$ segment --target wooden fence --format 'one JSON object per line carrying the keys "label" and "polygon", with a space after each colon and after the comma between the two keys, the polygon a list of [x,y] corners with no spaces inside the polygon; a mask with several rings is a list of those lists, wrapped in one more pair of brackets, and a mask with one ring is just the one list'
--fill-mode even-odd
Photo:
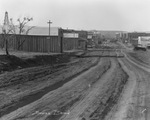
{"label": "wooden fence", "polygon": [[[36,52],[53,52],[58,53],[62,51],[61,49],[62,45],[61,47],[62,42],[61,41],[62,37],[58,36],[37,36],[33,35],[35,36],[29,35],[11,35],[13,37],[9,37],[10,35],[7,35],[7,37],[9,41],[8,44],[9,42],[9,49],[17,50],[19,51]],[[0,46],[1,48],[5,47],[5,43],[3,39],[3,35],[1,33],[0,35]]]}
{"label": "wooden fence", "polygon": [[60,52],[60,40],[58,36],[50,36],[52,37],[46,36],[37,36],[33,35],[35,36],[27,35],[18,35],[17,34],[16,39],[13,40],[13,48],[16,50],[22,51],[33,52]]}
{"label": "wooden fence", "polygon": [[[48,36],[24,35],[9,35],[7,36],[11,39],[7,39],[9,40],[9,49],[18,50],[18,51],[35,52],[52,52],[59,53],[63,51],[63,50],[67,51],[65,50],[81,49],[85,49],[85,42],[87,41],[82,41],[78,38],[64,38],[62,37],[62,33],[60,32],[61,33],[57,36]],[[4,35],[0,34],[0,47],[5,47],[5,44],[2,37]],[[12,37],[9,37],[10,36]]]}

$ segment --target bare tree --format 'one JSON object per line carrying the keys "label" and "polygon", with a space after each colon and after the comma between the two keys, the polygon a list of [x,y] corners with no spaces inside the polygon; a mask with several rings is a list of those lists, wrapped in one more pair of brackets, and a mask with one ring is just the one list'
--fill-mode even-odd
{"label": "bare tree", "polygon": [[[18,23],[19,33],[21,36],[23,34],[28,35],[29,31],[36,26],[30,26],[32,27],[25,28],[28,23],[34,19],[31,17],[32,18],[24,17],[22,21],[19,17],[17,20],[19,24]],[[20,44],[20,41],[18,41],[18,48],[16,49],[20,50],[19,49],[23,44],[25,42],[25,38]]]}
{"label": "bare tree", "polygon": [[[13,22],[12,17],[9,21],[8,14],[8,12],[7,11],[5,12],[4,23],[2,29],[2,39],[0,44],[1,44],[0,46],[3,48],[5,48],[6,54],[7,55],[9,55],[9,51],[8,50],[10,46],[8,45],[11,45],[11,40],[16,39],[16,34],[20,34],[19,35],[23,34],[27,35],[29,32],[34,26],[26,28],[25,27],[29,22],[33,20],[33,18],[25,17],[24,16],[23,20],[19,19],[21,18],[17,19],[18,23],[18,25],[14,25]],[[25,40],[24,38],[23,40],[20,44],[20,40],[18,40],[18,48],[19,50],[20,46],[22,46]]]}
{"label": "bare tree", "polygon": [[33,18],[24,17],[22,21],[21,20],[19,17],[17,20],[19,23],[18,27],[19,29],[19,34],[21,35],[23,33],[27,34],[33,27],[29,27],[26,31],[25,28],[25,27],[31,20],[32,22]]}
{"label": "bare tree", "polygon": [[[32,18],[23,17],[25,18],[21,21],[22,20],[18,19],[16,20],[20,23],[18,25],[14,25],[12,17],[10,20],[9,24],[7,24],[7,29],[5,25],[3,25],[2,30],[2,38],[1,45],[2,49],[5,48],[6,54],[7,55],[9,55],[9,51],[8,50],[11,44],[11,39],[16,39],[16,34],[23,35],[21,34],[27,35],[32,28],[34,28],[34,26],[33,26],[26,28],[25,28],[28,23],[34,19]],[[17,50],[18,49],[22,46],[25,41],[25,38],[21,43],[19,39],[18,42],[18,46]],[[19,33],[18,31],[19,29]]]}

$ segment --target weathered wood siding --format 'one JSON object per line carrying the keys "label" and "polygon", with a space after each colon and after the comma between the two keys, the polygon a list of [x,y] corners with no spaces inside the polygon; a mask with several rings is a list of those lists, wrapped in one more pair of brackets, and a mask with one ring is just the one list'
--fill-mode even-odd
{"label": "weathered wood siding", "polygon": [[78,43],[78,49],[86,49],[86,41],[82,40],[79,40]]}
{"label": "weathered wood siding", "polygon": [[[10,40],[9,45],[10,43],[9,47],[10,46],[9,48],[20,51],[35,52],[60,52],[60,37],[58,36],[51,36],[49,39],[49,36],[37,36],[33,35],[35,36],[29,35],[15,35],[12,37],[10,37],[9,42]],[[0,44],[4,43],[3,42],[2,35],[0,35]]]}
{"label": "weathered wood siding", "polygon": [[[59,35],[57,36],[50,36],[50,39],[49,36],[33,35],[13,35],[13,37],[10,37],[9,42],[9,48],[20,51],[33,52],[52,52],[59,53],[63,51],[64,49],[65,51],[68,50],[81,49],[85,49],[85,47],[86,41],[82,40],[81,41],[79,37],[77,38],[63,38],[63,34],[64,32],[61,28],[59,31]],[[81,33],[78,31],[81,34],[79,34],[82,38],[86,39],[87,33],[83,31],[81,31]],[[2,36],[2,34],[0,34],[0,45],[3,45],[3,42],[1,38]],[[12,35],[7,35],[10,36]]]}
{"label": "weathered wood siding", "polygon": [[31,52],[60,52],[60,41],[58,36],[51,36],[49,39],[49,36],[37,36],[25,35],[27,36],[23,35],[17,35],[14,44],[15,42],[14,47],[14,49],[17,50]]}
{"label": "weathered wood siding", "polygon": [[78,37],[77,39],[75,38],[64,38],[63,41],[63,50],[69,50],[78,49]]}

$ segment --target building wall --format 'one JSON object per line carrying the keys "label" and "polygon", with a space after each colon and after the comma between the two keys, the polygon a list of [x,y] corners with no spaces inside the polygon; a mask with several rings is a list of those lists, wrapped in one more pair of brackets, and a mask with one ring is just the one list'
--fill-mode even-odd
{"label": "building wall", "polygon": [[130,32],[132,33],[128,33],[128,41],[132,44],[134,44],[134,41],[138,39],[139,36],[150,36],[150,33],[140,32]]}
{"label": "building wall", "polygon": [[77,31],[79,35],[79,38],[82,38],[87,39],[88,32],[86,31],[80,30],[82,31]]}
{"label": "building wall", "polygon": [[78,43],[78,49],[84,49],[85,51],[86,47],[86,42],[83,40],[79,40]]}
{"label": "building wall", "polygon": [[82,31],[78,31],[79,35],[78,44],[78,49],[82,49],[83,50],[87,49],[87,45],[88,39],[87,41],[88,33],[87,31],[80,30]]}
{"label": "building wall", "polygon": [[63,38],[63,50],[69,50],[78,49],[78,38]]}
{"label": "building wall", "polygon": [[64,33],[63,38],[64,36],[63,41],[63,49],[66,50],[82,49],[85,49],[85,46],[87,38],[87,31],[80,30],[82,31],[74,30],[67,29],[63,30],[63,35]]}

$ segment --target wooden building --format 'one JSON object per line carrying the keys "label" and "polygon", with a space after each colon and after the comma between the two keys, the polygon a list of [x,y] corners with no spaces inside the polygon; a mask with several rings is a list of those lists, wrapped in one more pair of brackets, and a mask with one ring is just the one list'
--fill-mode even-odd
{"label": "wooden building", "polygon": [[86,31],[82,31],[81,29],[81,31],[68,29],[64,29],[63,32],[63,50],[67,50],[80,49],[84,49],[82,50],[86,49],[87,39],[87,32]]}

